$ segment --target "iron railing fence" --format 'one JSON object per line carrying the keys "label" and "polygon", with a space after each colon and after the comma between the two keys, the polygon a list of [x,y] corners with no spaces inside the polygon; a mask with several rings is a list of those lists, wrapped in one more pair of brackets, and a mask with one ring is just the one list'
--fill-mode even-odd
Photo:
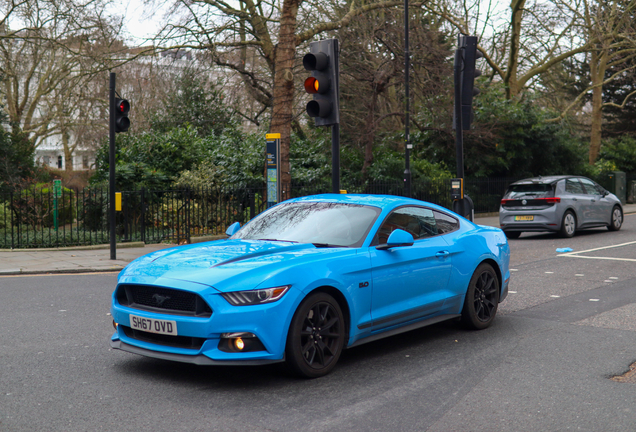
{"label": "iron railing fence", "polygon": [[[168,240],[179,243],[189,242],[192,236],[223,234],[230,224],[237,221],[243,224],[267,208],[266,188],[263,184],[247,188],[234,187],[179,190],[138,190],[121,192],[122,211],[116,212],[116,242],[142,241],[146,243],[156,243]],[[110,243],[108,188],[91,187],[75,190],[63,188],[57,197],[50,185],[37,185],[22,189],[0,190],[0,249],[42,248],[105,244]],[[516,179],[466,179],[465,191],[474,201],[476,213],[496,212],[507,186]],[[419,180],[412,183],[412,194],[414,198],[435,203],[450,209],[453,205],[450,196],[450,180],[428,181]],[[342,186],[349,193],[404,195],[403,181],[348,184]],[[293,183],[282,187],[284,199],[331,192],[331,185]]]}

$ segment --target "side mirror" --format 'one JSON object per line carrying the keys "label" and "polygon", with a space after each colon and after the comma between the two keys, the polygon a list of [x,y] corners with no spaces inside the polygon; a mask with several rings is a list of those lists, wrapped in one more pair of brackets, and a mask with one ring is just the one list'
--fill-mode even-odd
{"label": "side mirror", "polygon": [[376,248],[382,250],[391,249],[389,248],[397,247],[412,246],[414,242],[414,239],[412,235],[405,231],[400,229],[395,229],[389,236],[386,245],[381,245]]}
{"label": "side mirror", "polygon": [[239,222],[235,222],[228,227],[226,231],[226,235],[229,237],[233,236],[240,228],[240,224]]}

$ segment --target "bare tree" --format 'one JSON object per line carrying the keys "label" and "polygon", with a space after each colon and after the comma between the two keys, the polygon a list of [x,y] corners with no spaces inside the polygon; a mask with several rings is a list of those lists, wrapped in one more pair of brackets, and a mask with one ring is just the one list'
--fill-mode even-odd
{"label": "bare tree", "polygon": [[[294,104],[295,72],[298,68],[296,50],[319,35],[323,35],[347,26],[353,17],[375,10],[404,5],[402,0],[383,0],[358,4],[351,1],[344,10],[340,4],[321,1],[284,0],[280,3],[274,2],[255,2],[251,0],[241,0],[237,3],[229,3],[222,0],[179,0],[175,5],[175,16],[186,16],[179,24],[168,25],[163,33],[162,44],[208,50],[212,54],[216,64],[230,69],[236,72],[249,93],[260,106],[245,115],[256,123],[261,123],[260,116],[267,110],[271,110],[270,131],[281,133],[281,161],[282,181],[285,185],[290,183],[289,156],[289,147],[292,125],[296,124]],[[420,7],[421,3],[415,2],[412,7]]]}

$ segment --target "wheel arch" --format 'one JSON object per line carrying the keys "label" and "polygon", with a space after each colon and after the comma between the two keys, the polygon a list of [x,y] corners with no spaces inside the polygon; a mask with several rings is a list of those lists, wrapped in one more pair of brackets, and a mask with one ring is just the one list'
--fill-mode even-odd
{"label": "wheel arch", "polygon": [[491,258],[487,258],[479,263],[473,272],[476,271],[479,266],[480,265],[486,263],[490,265],[495,271],[498,280],[500,293],[499,291],[500,298],[501,296],[501,290],[503,286],[503,277],[501,269],[499,265],[495,260]]}
{"label": "wheel arch", "polygon": [[576,224],[576,228],[578,228],[579,227],[580,219],[578,214],[575,208],[571,206],[569,206],[564,210],[559,222],[560,226],[559,229],[562,226],[565,213],[569,211],[574,215]]}

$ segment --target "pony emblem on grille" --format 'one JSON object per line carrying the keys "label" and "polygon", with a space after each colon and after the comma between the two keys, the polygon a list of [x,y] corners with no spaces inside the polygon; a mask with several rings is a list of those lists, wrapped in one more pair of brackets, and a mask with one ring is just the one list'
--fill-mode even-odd
{"label": "pony emblem on grille", "polygon": [[155,301],[158,306],[161,306],[165,301],[170,299],[172,297],[166,296],[165,296],[155,293],[152,297]]}

